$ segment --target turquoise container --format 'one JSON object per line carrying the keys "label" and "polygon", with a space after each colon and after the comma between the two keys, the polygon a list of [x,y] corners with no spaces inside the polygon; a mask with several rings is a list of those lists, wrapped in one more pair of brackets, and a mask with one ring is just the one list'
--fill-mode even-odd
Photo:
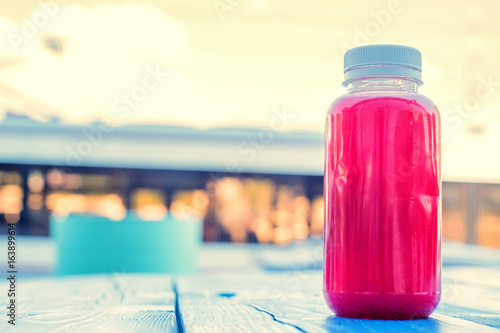
{"label": "turquoise container", "polygon": [[61,275],[126,272],[171,273],[191,273],[197,271],[197,254],[202,242],[202,221],[181,221],[171,217],[166,218],[160,221],[145,221],[132,214],[120,221],[114,221],[104,217],[80,214],[71,214],[64,218],[52,216],[50,220],[50,233],[57,246],[57,265],[56,274]]}

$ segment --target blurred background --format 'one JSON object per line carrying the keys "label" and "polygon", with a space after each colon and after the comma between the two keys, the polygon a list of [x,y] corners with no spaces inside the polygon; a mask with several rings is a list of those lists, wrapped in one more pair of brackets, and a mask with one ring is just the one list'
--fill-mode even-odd
{"label": "blurred background", "polygon": [[322,175],[323,171],[323,131],[326,109],[333,99],[344,93],[342,67],[344,50],[360,45],[378,43],[404,44],[418,48],[423,54],[423,85],[420,90],[439,106],[442,118],[443,230],[444,239],[500,248],[500,23],[498,19],[499,1],[367,1],[199,0],[94,1],[90,0],[10,1],[0,0],[0,220],[17,224],[17,234],[47,236],[50,214],[91,213],[119,220],[132,208],[144,219],[158,220],[169,214],[183,220],[202,216],[204,241],[245,242],[286,244],[301,239],[321,237],[323,225]]}

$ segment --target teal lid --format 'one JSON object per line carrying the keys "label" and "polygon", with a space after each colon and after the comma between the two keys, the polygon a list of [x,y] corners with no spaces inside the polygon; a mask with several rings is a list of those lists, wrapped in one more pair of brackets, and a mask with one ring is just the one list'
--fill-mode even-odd
{"label": "teal lid", "polygon": [[415,80],[420,85],[422,84],[421,77],[421,53],[416,49],[411,47],[399,45],[387,45],[381,44],[379,45],[370,45],[357,47],[347,51],[344,56],[344,80],[343,85],[345,86],[350,82],[355,79],[366,77],[403,77]]}

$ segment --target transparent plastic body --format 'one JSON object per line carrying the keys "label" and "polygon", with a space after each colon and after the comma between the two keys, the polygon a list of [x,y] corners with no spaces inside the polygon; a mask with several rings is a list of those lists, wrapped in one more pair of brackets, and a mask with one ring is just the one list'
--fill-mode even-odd
{"label": "transparent plastic body", "polygon": [[326,120],[324,193],[325,201],[324,252],[324,296],[329,306],[336,315],[345,317],[381,319],[415,319],[428,317],[436,308],[439,302],[441,289],[441,212],[440,137],[440,115],[434,103],[417,92],[417,83],[403,78],[373,78],[355,80],[348,85],[348,93],[334,101],[330,107]]}

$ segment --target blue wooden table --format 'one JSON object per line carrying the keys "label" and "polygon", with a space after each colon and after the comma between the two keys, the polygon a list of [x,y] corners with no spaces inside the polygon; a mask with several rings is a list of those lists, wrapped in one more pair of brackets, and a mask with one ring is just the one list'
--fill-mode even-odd
{"label": "blue wooden table", "polygon": [[[500,332],[500,250],[447,243],[443,244],[443,291],[442,300],[436,312],[429,319],[406,321],[383,321],[340,318],[333,316],[322,298],[321,243],[313,241],[286,247],[260,245],[206,244],[200,254],[200,272],[193,275],[177,276],[158,274],[137,274],[117,272],[101,275],[57,277],[52,275],[54,264],[54,248],[50,240],[39,238],[21,238],[18,242],[19,271],[17,285],[17,326],[7,325],[6,312],[8,284],[0,282],[1,306],[0,332],[269,332],[410,332]],[[3,239],[0,246],[6,245]]]}

